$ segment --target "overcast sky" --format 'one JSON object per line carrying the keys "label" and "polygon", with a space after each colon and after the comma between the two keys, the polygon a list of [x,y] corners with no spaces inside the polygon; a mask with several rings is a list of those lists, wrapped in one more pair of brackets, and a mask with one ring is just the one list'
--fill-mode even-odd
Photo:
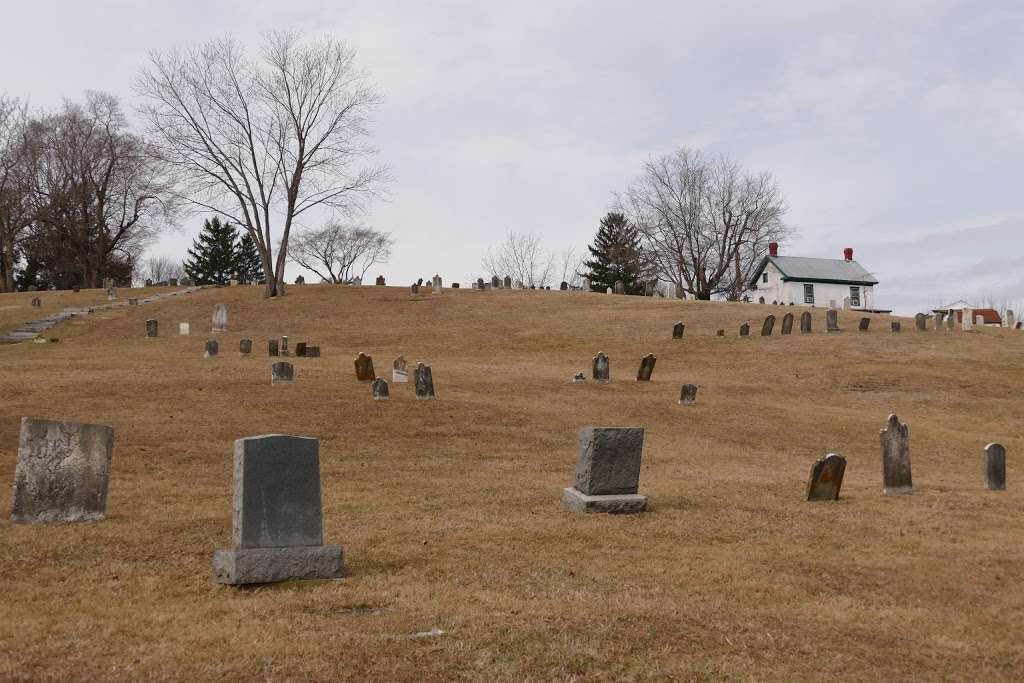
{"label": "overcast sky", "polygon": [[[118,94],[133,107],[132,83],[149,50],[189,45],[229,32],[253,46],[267,28],[297,28],[311,35],[330,34],[348,41],[385,98],[374,123],[374,140],[395,178],[389,202],[376,204],[366,222],[395,235],[397,245],[391,262],[380,269],[394,285],[439,271],[448,283],[483,276],[479,259],[510,230],[536,232],[552,250],[586,246],[617,191],[635,178],[644,159],[687,145],[727,154],[751,170],[772,170],[788,201],[796,235],[783,254],[839,258],[847,245],[879,280],[877,302],[905,313],[960,299],[1024,301],[1024,53],[1021,48],[1024,2],[1001,2],[767,2],[483,2],[287,1],[5,0],[0,89],[47,108],[94,88]],[[199,216],[153,246],[154,252],[180,258],[203,221]]]}

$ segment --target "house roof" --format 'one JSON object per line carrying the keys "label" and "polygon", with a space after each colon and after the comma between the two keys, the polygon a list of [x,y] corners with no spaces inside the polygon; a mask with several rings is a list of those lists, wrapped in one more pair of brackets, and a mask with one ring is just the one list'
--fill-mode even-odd
{"label": "house roof", "polygon": [[983,316],[984,322],[986,324],[1002,324],[1002,318],[996,310],[989,308],[972,309],[972,318],[975,318],[980,315]]}
{"label": "house roof", "polygon": [[770,261],[782,274],[784,281],[794,281],[862,285],[870,285],[879,284],[877,280],[856,261],[851,260],[785,256],[765,256],[753,276],[750,284],[755,285]]}

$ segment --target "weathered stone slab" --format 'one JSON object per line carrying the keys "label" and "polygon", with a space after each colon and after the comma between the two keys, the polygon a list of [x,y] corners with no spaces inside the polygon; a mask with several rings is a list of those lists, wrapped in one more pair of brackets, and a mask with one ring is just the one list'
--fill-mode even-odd
{"label": "weathered stone slab", "polygon": [[771,314],[765,318],[762,327],[761,332],[761,336],[772,336],[773,331],[776,320],[775,315]]}
{"label": "weathered stone slab", "polygon": [[891,333],[901,333],[901,323],[898,321],[891,321]]}
{"label": "weathered stone slab", "polygon": [[295,346],[295,357],[305,357],[306,354],[307,344],[306,342],[298,342]]}
{"label": "weathered stone slab", "polygon": [[361,351],[354,360],[354,365],[357,381],[368,383],[373,382],[376,378],[372,358]]}
{"label": "weathered stone slab", "polygon": [[718,337],[724,337],[725,335],[725,331],[724,329],[721,329],[717,330],[716,335]]}
{"label": "weathered stone slab", "polygon": [[268,341],[268,355],[272,357],[279,357],[279,343],[277,339],[272,339]]}
{"label": "weathered stone slab", "polygon": [[280,361],[272,364],[272,384],[283,383],[289,383],[293,381],[294,373],[294,367],[290,362]]}
{"label": "weathered stone slab", "polygon": [[215,340],[206,340],[204,348],[204,358],[209,358],[217,356],[219,351],[219,343]]}
{"label": "weathered stone slab", "polygon": [[858,329],[861,332],[865,332],[869,331],[869,327],[870,325],[871,319],[866,317],[862,317],[859,322]]}
{"label": "weathered stone slab", "polygon": [[826,311],[826,329],[828,333],[837,333],[841,332],[838,323],[838,311],[834,309],[830,309]]}
{"label": "weathered stone slab", "polygon": [[408,383],[408,364],[404,356],[399,355],[393,362],[392,383]]}
{"label": "weathered stone slab", "polygon": [[636,377],[636,381],[650,381],[657,359],[653,354],[647,354],[642,360]]}
{"label": "weathered stone slab", "polygon": [[285,357],[290,356],[289,345],[289,341],[288,336],[282,336],[280,340],[280,355]]}
{"label": "weathered stone slab", "polygon": [[606,495],[637,494],[644,432],[643,427],[615,428],[584,427],[578,431],[578,454],[573,487],[586,495]]}
{"label": "weathered stone slab", "polygon": [[684,323],[680,321],[673,326],[672,339],[682,339],[684,335],[685,329]]}
{"label": "weathered stone slab", "polygon": [[251,355],[252,349],[252,339],[242,339],[240,342],[239,349],[240,355],[247,356]]}
{"label": "weathered stone slab", "polygon": [[956,331],[956,326],[957,318],[955,310],[950,310],[947,315],[946,319],[947,331]]}
{"label": "weathered stone slab", "polygon": [[431,400],[435,398],[435,394],[431,368],[420,361],[414,369],[413,375],[414,379],[416,400]]}
{"label": "weathered stone slab", "polygon": [[581,370],[580,372],[575,373],[572,382],[575,383],[585,383],[586,379],[584,374]]}
{"label": "weathered stone slab", "polygon": [[610,382],[610,363],[608,358],[603,352],[599,352],[592,360],[592,379],[597,382]]}
{"label": "weathered stone slab", "polygon": [[108,426],[23,418],[21,422],[18,456],[15,473],[11,520],[23,523],[52,523],[102,520],[105,516],[109,473],[115,431]]}
{"label": "weathered stone slab", "polygon": [[812,468],[807,489],[807,501],[831,501],[838,500],[846,466],[846,459],[839,454],[831,453],[815,462]]}
{"label": "weathered stone slab", "polygon": [[321,351],[319,346],[307,346],[305,352],[305,357],[310,358],[319,358],[321,355]]}
{"label": "weathered stone slab", "polygon": [[571,487],[563,489],[562,503],[567,509],[578,512],[616,514],[631,514],[643,512],[647,508],[648,496],[636,494],[608,495],[587,495]]}
{"label": "weathered stone slab", "polygon": [[965,331],[971,331],[973,326],[973,309],[965,309],[961,312],[962,318],[962,329]]}
{"label": "weathered stone slab", "polygon": [[678,403],[681,405],[694,405],[696,402],[697,386],[693,384],[683,384],[681,390],[680,397]]}
{"label": "weathered stone slab", "polygon": [[386,286],[386,281],[384,276],[382,275],[378,275],[375,281],[375,286]]}
{"label": "weathered stone slab", "polygon": [[794,315],[791,313],[786,313],[783,318],[782,322],[781,333],[783,335],[791,335],[794,323]]}
{"label": "weathered stone slab", "polygon": [[945,311],[937,311],[934,313],[935,331],[943,331],[945,327]]}
{"label": "weathered stone slab", "polygon": [[414,296],[419,294],[419,289],[420,285],[416,283],[413,283],[410,287],[410,294]]}
{"label": "weathered stone slab", "polygon": [[1016,320],[1014,311],[1011,309],[1006,309],[1004,317],[1004,323],[1006,327],[1013,329],[1016,325]]}
{"label": "weathered stone slab", "polygon": [[442,292],[442,278],[438,275],[435,274],[432,279],[432,295],[440,295]]}
{"label": "weathered stone slab", "polygon": [[376,378],[371,385],[372,391],[373,399],[377,401],[387,401],[390,397],[389,387],[387,381],[382,378]]}
{"label": "weathered stone slab", "polygon": [[985,483],[987,489],[992,490],[1006,490],[1006,450],[1001,444],[995,443],[990,443],[984,449],[984,461]]}
{"label": "weathered stone slab", "polygon": [[236,548],[216,550],[213,557],[214,577],[218,583],[233,585],[260,584],[299,579],[303,580],[340,578],[344,574],[343,551],[340,545],[276,548]]}
{"label": "weathered stone slab", "polygon": [[625,294],[625,286],[623,280],[616,280],[613,285],[613,289],[614,293],[620,295]]}
{"label": "weathered stone slab", "polygon": [[158,337],[158,321],[154,319],[150,319],[146,321],[146,334],[147,338],[154,338]]}
{"label": "weathered stone slab", "polygon": [[220,303],[215,306],[212,318],[212,331],[216,333],[227,331],[228,321],[228,313],[226,304]]}
{"label": "weathered stone slab", "polygon": [[880,438],[882,449],[884,492],[888,495],[904,493],[909,493],[912,489],[911,467],[909,441],[909,429],[907,425],[900,422],[896,414],[891,414],[888,420],[887,427],[880,431]]}
{"label": "weathered stone slab", "polygon": [[915,327],[916,331],[926,331],[927,327],[927,316],[923,313],[917,313],[915,316]]}
{"label": "weathered stone slab", "polygon": [[749,337],[749,332],[750,328],[749,323],[745,322],[746,323],[741,324],[739,331],[739,335],[741,338],[745,337]]}
{"label": "weathered stone slab", "polygon": [[503,288],[508,289],[512,288],[512,281],[510,276],[505,276],[503,282]]}

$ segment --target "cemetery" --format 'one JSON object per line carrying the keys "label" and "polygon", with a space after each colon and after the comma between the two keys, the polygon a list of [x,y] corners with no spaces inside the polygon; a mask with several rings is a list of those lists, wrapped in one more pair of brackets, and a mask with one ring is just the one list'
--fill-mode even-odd
{"label": "cemetery", "polygon": [[1024,664],[1019,635],[1024,629],[1024,485],[1020,485],[1019,386],[1024,380],[1024,332],[933,312],[905,319],[866,311],[688,300],[512,287],[507,277],[457,289],[442,270],[418,288],[367,279],[367,286],[302,285],[269,299],[256,287],[121,287],[112,300],[105,289],[0,295],[0,334],[57,315],[41,337],[61,343],[1,343],[0,504],[0,570],[4,583],[0,679],[44,679],[571,680],[715,679],[938,678],[1017,679]]}

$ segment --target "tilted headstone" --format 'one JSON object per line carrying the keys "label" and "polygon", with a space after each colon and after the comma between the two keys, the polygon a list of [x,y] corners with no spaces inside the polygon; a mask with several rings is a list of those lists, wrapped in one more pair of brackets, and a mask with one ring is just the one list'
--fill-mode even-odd
{"label": "tilted headstone", "polygon": [[390,397],[388,382],[383,378],[376,378],[371,384],[373,399],[377,401],[387,401]]}
{"label": "tilted headstone", "polygon": [[851,297],[844,297],[843,302],[843,310],[844,310],[848,311],[852,309]]}
{"label": "tilted headstone", "polygon": [[880,431],[880,437],[882,449],[884,488],[884,493],[888,495],[911,492],[912,484],[908,426],[900,422],[896,414],[891,414],[888,419],[887,427]]}
{"label": "tilted headstone", "polygon": [[647,354],[642,360],[636,377],[636,381],[650,381],[657,359],[653,354]]}
{"label": "tilted headstone", "polygon": [[252,339],[242,339],[240,342],[239,349],[240,355],[247,356],[251,354],[252,350]]}
{"label": "tilted headstone", "polygon": [[891,333],[901,333],[901,323],[898,321],[891,321]]}
{"label": "tilted headstone", "polygon": [[826,312],[826,328],[828,333],[836,333],[841,332],[838,323],[838,311],[831,309]]}
{"label": "tilted headstone", "polygon": [[791,335],[794,322],[794,317],[792,313],[786,313],[783,317],[781,331],[781,335]]}
{"label": "tilted headstone", "polygon": [[226,332],[228,324],[228,313],[226,304],[221,303],[215,306],[212,318],[212,331],[216,333],[219,332]]}
{"label": "tilted headstone", "polygon": [[678,403],[681,405],[694,405],[696,401],[697,390],[698,390],[697,386],[693,384],[684,384],[681,388],[680,397]]}
{"label": "tilted headstone", "polygon": [[572,382],[575,383],[583,383],[586,381],[584,373],[581,370],[574,375]]}
{"label": "tilted headstone", "polygon": [[625,294],[625,286],[623,280],[618,280],[614,282],[614,293],[620,295]]}
{"label": "tilted headstone", "polygon": [[146,321],[146,334],[147,338],[156,338],[158,335],[158,321],[154,319],[150,319]]}
{"label": "tilted headstone", "polygon": [[610,513],[639,513],[647,507],[647,497],[638,494],[638,488],[644,433],[643,427],[615,428],[584,427],[578,431],[578,452],[573,486],[564,489],[562,500],[564,506],[575,511]]}
{"label": "tilted headstone", "polygon": [[984,461],[985,483],[987,489],[992,490],[1006,490],[1006,451],[1004,447],[997,443],[990,443],[984,449]]}
{"label": "tilted headstone", "polygon": [[288,383],[293,381],[294,373],[294,367],[290,362],[282,361],[272,363],[272,373],[271,380],[272,384],[283,383]]}
{"label": "tilted headstone", "polygon": [[512,284],[510,276],[505,276],[504,280],[503,281],[503,287],[507,289],[511,288]]}
{"label": "tilted headstone", "polygon": [[408,379],[408,365],[406,359],[400,355],[393,362],[392,383],[407,383]]}
{"label": "tilted headstone", "polygon": [[745,322],[740,326],[739,333],[740,338],[749,337],[749,330],[750,328],[749,323]]}
{"label": "tilted headstone", "polygon": [[378,286],[386,286],[386,281],[383,275],[378,275],[375,281],[375,285]]}
{"label": "tilted headstone", "polygon": [[831,453],[816,461],[812,468],[807,489],[807,501],[831,501],[838,500],[846,466],[846,459],[838,454]]}
{"label": "tilted headstone", "polygon": [[871,322],[870,318],[864,317],[859,320],[858,330],[861,332],[865,332],[869,331],[870,322]]}
{"label": "tilted headstone", "polygon": [[772,314],[769,314],[765,319],[762,326],[761,332],[761,336],[771,336],[773,332],[774,326],[776,321],[776,317]]}
{"label": "tilted headstone", "polygon": [[354,360],[354,364],[357,381],[366,383],[373,382],[376,378],[372,358],[361,351]]}
{"label": "tilted headstone", "polygon": [[684,335],[685,329],[684,323],[680,321],[673,326],[672,339],[682,339]]}
{"label": "tilted headstone", "polygon": [[801,314],[801,322],[800,327],[801,333],[812,333],[812,314],[808,311],[806,311]]}
{"label": "tilted headstone", "polygon": [[413,370],[416,400],[430,400],[434,398],[435,394],[431,368],[420,361]]}
{"label": "tilted headstone", "polygon": [[179,336],[188,336],[190,333],[190,324],[187,322],[179,322]]}
{"label": "tilted headstone", "polygon": [[215,340],[208,340],[205,342],[203,358],[210,358],[218,355],[219,347],[219,343]]}
{"label": "tilted headstone", "polygon": [[927,327],[927,316],[923,313],[917,313],[915,316],[915,327],[916,331],[926,331]]}
{"label": "tilted headstone", "polygon": [[271,357],[279,357],[279,343],[277,339],[272,339],[268,341],[268,355]]}
{"label": "tilted headstone", "polygon": [[233,548],[215,551],[212,560],[216,582],[232,585],[266,583],[295,579],[325,579],[341,577],[343,570],[343,554],[340,545],[323,546],[319,448],[319,440],[310,438],[273,434],[236,440],[234,450]]}
{"label": "tilted headstone", "polygon": [[597,382],[610,382],[610,363],[608,358],[603,352],[599,352],[592,360],[592,379]]}
{"label": "tilted headstone", "polygon": [[115,431],[108,426],[26,418],[22,418],[14,483],[11,520],[23,523],[52,523],[102,520],[105,516],[109,473]]}

